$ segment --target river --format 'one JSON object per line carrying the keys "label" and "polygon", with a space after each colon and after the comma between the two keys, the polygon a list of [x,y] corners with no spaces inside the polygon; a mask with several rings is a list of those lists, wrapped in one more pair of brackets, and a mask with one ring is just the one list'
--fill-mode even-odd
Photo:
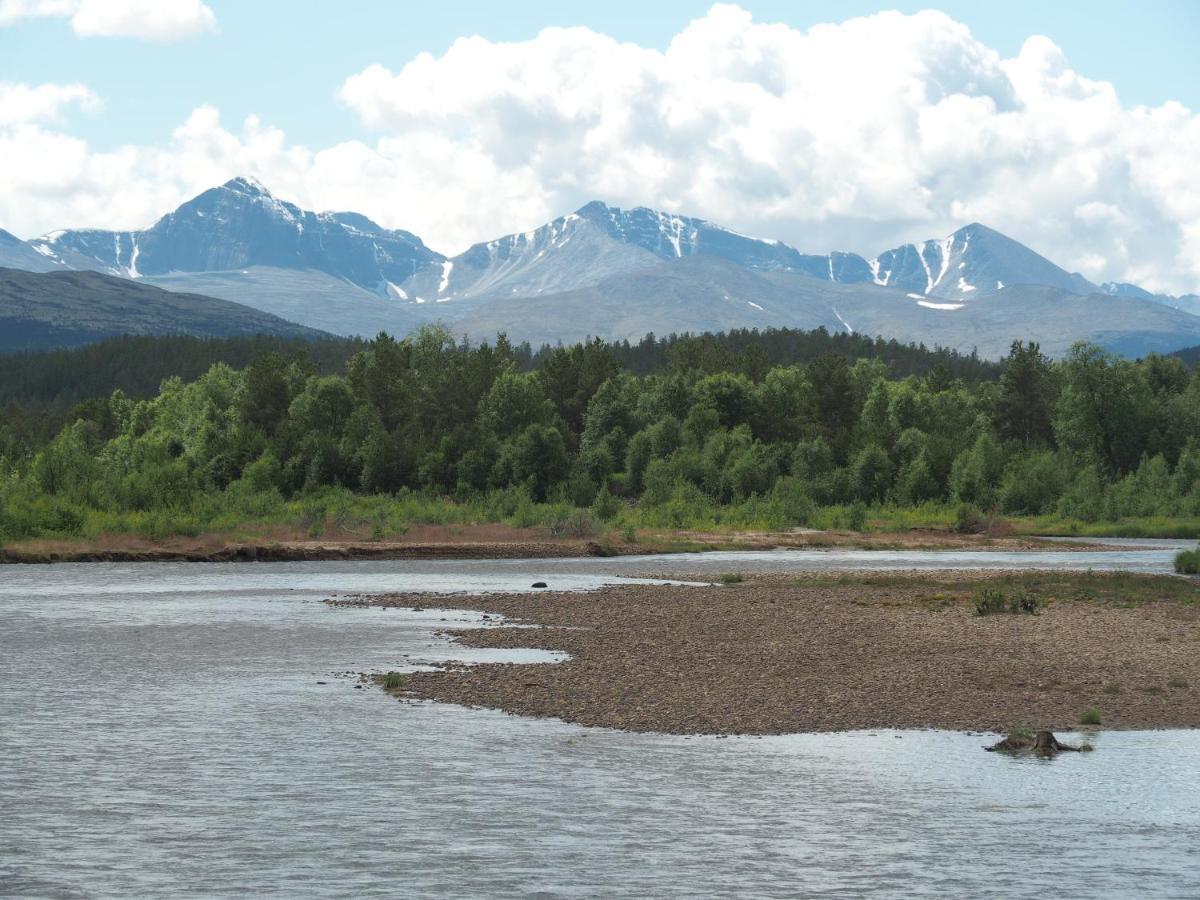
{"label": "river", "polygon": [[[345,674],[411,668],[448,659],[552,662],[553,654],[465,649],[433,634],[439,627],[495,624],[470,613],[329,607],[321,599],[354,591],[526,589],[537,577],[578,590],[667,564],[657,558],[604,560],[8,566],[0,575],[0,895],[25,897],[234,896],[304,897],[987,896],[1046,893],[1067,896],[1194,896],[1200,880],[1200,732],[1101,732],[1092,754],[1068,754],[1052,761],[1011,759],[981,752],[988,736],[941,732],[876,732],[723,739],[622,733],[428,703],[401,703]],[[1172,553],[1134,546],[1116,553],[1021,555],[1018,563],[1154,571]],[[669,568],[690,572],[814,565],[808,553],[672,557]],[[976,555],[869,554],[874,565],[962,567],[992,564]],[[864,567],[860,554],[820,550],[821,568]]]}

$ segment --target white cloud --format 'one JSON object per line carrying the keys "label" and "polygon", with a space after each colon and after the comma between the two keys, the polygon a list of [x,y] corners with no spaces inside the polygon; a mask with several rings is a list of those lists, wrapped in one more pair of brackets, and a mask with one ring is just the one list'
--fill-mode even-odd
{"label": "white cloud", "polygon": [[[745,231],[778,237],[817,252],[836,247],[871,253],[904,241],[940,235],[979,219],[1094,279],[1131,278],[1161,290],[1200,288],[1200,183],[1193,163],[1200,118],[1174,103],[1154,109],[1123,107],[1113,86],[1072,72],[1061,50],[1045,37],[1031,36],[1017,56],[1008,60],[973,38],[966,26],[932,10],[909,16],[888,12],[804,31],[758,23],[736,6],[717,6],[682,30],[663,52],[625,44],[585,29],[548,29],[525,43],[494,43],[477,37],[458,40],[443,56],[420,55],[396,72],[375,64],[346,80],[339,95],[367,124],[401,142],[443,136],[527,185],[527,203],[549,216],[596,196],[621,204],[643,203],[705,216]],[[487,186],[479,184],[483,216],[491,213]],[[433,225],[458,238],[457,222]],[[533,225],[507,216],[508,228]]]}
{"label": "white cloud", "polygon": [[71,105],[77,105],[86,110],[95,110],[100,106],[99,99],[90,89],[80,83],[64,84],[43,84],[34,86],[26,84],[0,81],[0,126],[13,126],[23,123],[60,119],[64,108]]}
{"label": "white cloud", "polygon": [[82,37],[131,37],[157,41],[175,41],[216,30],[216,17],[212,10],[200,0],[0,0],[0,27],[31,18],[69,18],[74,32]]}
{"label": "white cloud", "polygon": [[222,127],[215,110],[199,109],[163,145],[96,153],[66,133],[27,124],[0,131],[0,157],[22,160],[0,184],[0,210],[19,234],[65,225],[142,226],[181,200],[236,173],[255,174],[279,194],[315,208],[357,209],[389,226],[408,228],[445,253],[508,231],[528,229],[597,197],[621,205],[641,204],[700,215],[742,231],[780,238],[812,252],[846,248],[870,254],[906,241],[942,235],[974,219],[991,225],[1095,280],[1126,280],[1173,292],[1200,290],[1200,183],[1194,165],[1200,117],[1174,102],[1153,108],[1123,106],[1113,87],[1073,72],[1061,51],[1046,37],[1032,37],[1011,60],[975,40],[965,26],[938,12],[885,13],[803,31],[758,23],[737,7],[717,6],[679,32],[664,52],[621,42],[584,28],[547,29],[526,42],[496,43],[477,37],[460,39],[440,56],[422,54],[397,70],[374,65],[345,80],[338,95],[378,137],[314,149],[290,145],[284,134],[252,118],[237,132]]}
{"label": "white cloud", "polygon": [[53,17],[66,17],[72,15],[79,5],[79,0],[0,0],[0,26],[7,26],[25,19]]}

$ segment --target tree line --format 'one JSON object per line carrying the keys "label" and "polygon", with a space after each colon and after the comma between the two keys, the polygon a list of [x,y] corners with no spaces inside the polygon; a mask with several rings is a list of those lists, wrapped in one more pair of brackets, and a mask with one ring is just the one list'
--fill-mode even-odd
{"label": "tree line", "polygon": [[643,521],[683,525],[735,508],[776,524],[801,524],[828,505],[953,503],[1018,515],[1056,514],[1088,521],[1134,516],[1200,516],[1200,378],[1175,357],[1122,360],[1090,345],[1078,345],[1061,361],[1051,361],[1032,343],[1017,342],[999,365],[940,351],[907,351],[888,361],[888,342],[865,342],[868,352],[856,359],[828,347],[829,336],[780,333],[650,339],[637,346],[593,342],[530,351],[504,340],[474,345],[432,326],[409,338],[350,343],[340,366],[289,347],[261,348],[236,365],[218,361],[193,380],[169,376],[153,396],[136,397],[119,390],[76,406],[68,423],[48,442],[24,441],[7,422],[0,436],[0,537],[80,533],[91,513],[193,515],[197,509],[259,509],[331,489],[391,497],[414,493],[456,499],[503,497],[498,508],[524,502],[590,507],[606,520],[636,513]]}

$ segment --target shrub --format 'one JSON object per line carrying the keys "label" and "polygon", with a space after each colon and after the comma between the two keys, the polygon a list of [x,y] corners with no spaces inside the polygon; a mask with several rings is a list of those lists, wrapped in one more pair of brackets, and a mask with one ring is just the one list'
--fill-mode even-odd
{"label": "shrub", "polygon": [[982,533],[985,527],[984,516],[976,505],[964,502],[958,505],[955,515],[955,531],[961,534],[977,534]]}
{"label": "shrub", "polygon": [[579,538],[593,536],[596,532],[596,528],[590,513],[585,509],[575,509],[565,515],[555,517],[549,524],[549,528],[553,536],[563,536]]}
{"label": "shrub", "polygon": [[814,513],[814,504],[801,481],[793,477],[784,477],[777,480],[771,490],[770,499],[777,508],[785,526],[808,525]]}
{"label": "shrub", "polygon": [[392,690],[399,689],[403,683],[403,676],[399,673],[392,671],[383,676],[381,680],[382,685],[385,690]]}
{"label": "shrub", "polygon": [[1101,717],[1097,708],[1093,707],[1088,707],[1080,714],[1080,724],[1084,725],[1097,726],[1101,724]]}
{"label": "shrub", "polygon": [[622,506],[620,500],[613,496],[606,484],[602,484],[591,506],[592,515],[599,520],[607,522],[615,518],[620,511]]}
{"label": "shrub", "polygon": [[1001,613],[1020,614],[1036,614],[1043,604],[1043,600],[1032,591],[1024,588],[1018,589],[1011,597],[997,587],[983,587],[973,597],[973,608],[976,615],[982,616]]}
{"label": "shrub", "polygon": [[1020,589],[1009,599],[1009,611],[1018,614],[1036,614],[1043,604],[1041,598],[1028,589]]}
{"label": "shrub", "polygon": [[851,466],[851,475],[858,498],[865,501],[882,501],[890,490],[892,479],[892,466],[887,454],[879,445],[871,444],[866,447],[855,456]]}
{"label": "shrub", "polygon": [[1188,551],[1183,551],[1177,554],[1175,558],[1175,571],[1180,574],[1184,574],[1195,575],[1200,574],[1200,546],[1196,550]]}
{"label": "shrub", "polygon": [[741,573],[725,573],[719,576],[720,582],[725,585],[737,584],[743,582],[744,578]]}
{"label": "shrub", "polygon": [[1004,612],[1009,604],[1003,592],[996,588],[986,586],[974,594],[973,603],[974,613],[978,616],[984,616]]}
{"label": "shrub", "polygon": [[847,525],[850,530],[857,532],[861,532],[866,530],[867,516],[867,507],[863,502],[858,501],[850,506],[847,516]]}
{"label": "shrub", "polygon": [[1006,473],[1000,492],[1000,502],[1005,512],[1037,515],[1053,509],[1064,492],[1067,470],[1064,461],[1057,455],[1048,451],[1015,460]]}

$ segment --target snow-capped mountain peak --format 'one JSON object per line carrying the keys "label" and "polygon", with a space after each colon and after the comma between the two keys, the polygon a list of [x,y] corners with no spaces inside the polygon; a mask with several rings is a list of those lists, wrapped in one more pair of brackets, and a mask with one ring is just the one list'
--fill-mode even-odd
{"label": "snow-capped mountain peak", "polygon": [[1080,293],[1090,293],[1097,288],[1080,275],[1067,272],[1016,241],[980,223],[972,223],[939,240],[928,240],[919,245],[907,244],[884,253],[868,262],[874,283],[929,297],[937,297],[966,302],[985,294],[1019,284],[1040,284]]}
{"label": "snow-capped mountain peak", "polygon": [[58,231],[30,243],[36,251],[74,268],[94,269],[131,278],[186,272],[242,271],[255,266],[317,270],[386,296],[388,283],[402,283],[424,267],[437,264],[443,258],[426,247],[417,237],[405,231],[384,229],[366,217],[349,212],[315,213],[278,198],[260,182],[250,176],[239,176],[195,196],[145,230],[118,232],[95,230]]}
{"label": "snow-capped mountain peak", "polygon": [[273,196],[271,192],[263,183],[253,176],[240,175],[231,179],[221,186],[222,189],[245,194]]}
{"label": "snow-capped mountain peak", "polygon": [[[241,175],[192,198],[144,230],[63,230],[27,243],[0,231],[0,264],[38,272],[62,268],[93,269],[157,285],[231,299],[317,327],[351,334],[404,333],[421,321],[442,320],[480,336],[499,330],[550,340],[579,328],[606,335],[771,325],[816,326],[920,339],[993,340],[996,348],[1039,321],[1038,338],[1075,339],[1084,332],[1071,310],[1089,300],[1089,325],[1107,334],[1125,331],[1125,320],[1141,322],[1134,331],[1169,336],[1128,346],[1164,348],[1181,338],[1161,324],[1190,335],[1175,313],[1200,311],[1200,297],[1165,298],[1122,283],[1103,286],[1112,297],[1081,297],[1101,290],[1078,274],[1069,273],[1018,242],[977,222],[940,238],[902,245],[869,259],[852,252],[804,253],[775,239],[756,238],[700,218],[640,206],[626,209],[596,200],[538,227],[478,243],[451,259],[433,251],[410,232],[390,229],[352,211],[312,212],[279,197],[254,178]],[[989,337],[976,328],[984,320],[1002,329]]]}

